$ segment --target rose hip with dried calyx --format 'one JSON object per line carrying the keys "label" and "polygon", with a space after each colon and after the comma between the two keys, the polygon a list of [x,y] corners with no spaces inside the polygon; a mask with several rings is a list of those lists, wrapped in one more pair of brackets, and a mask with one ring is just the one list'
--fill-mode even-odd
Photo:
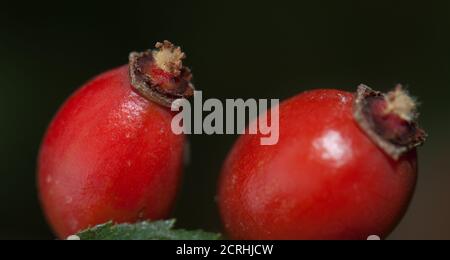
{"label": "rose hip with dried calyx", "polygon": [[173,115],[169,107],[175,99],[188,97],[193,94],[193,86],[190,82],[192,77],[189,69],[183,66],[182,60],[186,57],[179,47],[167,41],[156,44],[156,49],[143,52],[130,54],[129,64],[102,74],[79,89],[61,108],[49,127],[41,147],[38,162],[38,181],[40,197],[46,216],[54,231],[62,239],[85,228],[109,221],[120,222],[134,222],[140,220],[155,220],[167,217],[172,207],[182,174],[182,163],[185,138],[181,135],[174,135],[171,130],[171,122]]}
{"label": "rose hip with dried calyx", "polygon": [[218,201],[221,215],[227,234],[233,239],[364,239],[371,235],[377,235],[384,238],[391,232],[403,216],[409,204],[415,187],[417,175],[417,156],[415,148],[425,141],[426,133],[417,126],[416,102],[399,86],[387,95],[375,91],[362,84],[354,94],[338,90],[315,90],[303,93],[284,102],[278,107],[280,115],[280,138],[278,144],[271,146],[260,146],[259,135],[245,135],[239,138],[225,162],[219,184]]}

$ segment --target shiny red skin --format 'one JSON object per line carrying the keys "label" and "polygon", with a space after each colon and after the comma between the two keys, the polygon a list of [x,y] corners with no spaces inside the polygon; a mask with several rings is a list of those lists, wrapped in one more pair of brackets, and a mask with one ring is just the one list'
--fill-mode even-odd
{"label": "shiny red skin", "polygon": [[288,240],[315,240],[366,239],[370,235],[377,235],[384,238],[391,232],[403,216],[412,197],[417,177],[417,158],[415,150],[396,161],[392,159],[376,146],[358,126],[352,116],[353,94],[336,90],[315,90],[297,96],[280,104],[280,139],[278,144],[273,146],[260,146],[260,135],[243,135],[236,143],[224,166],[219,185],[218,201],[224,226],[230,238],[237,239]]}
{"label": "shiny red skin", "polygon": [[112,220],[116,222],[133,222],[146,219],[154,220],[167,217],[170,213],[181,177],[184,145],[184,136],[172,134],[171,128],[172,112],[168,109],[148,101],[133,91],[129,82],[128,65],[101,75],[84,86],[65,103],[49,127],[41,147],[38,163],[38,182],[41,202],[49,222],[58,236],[64,238],[83,229]]}

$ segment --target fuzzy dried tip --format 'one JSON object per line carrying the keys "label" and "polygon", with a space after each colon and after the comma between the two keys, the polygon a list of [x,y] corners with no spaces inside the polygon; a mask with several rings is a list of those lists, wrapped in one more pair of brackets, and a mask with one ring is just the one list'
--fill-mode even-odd
{"label": "fuzzy dried tip", "polygon": [[155,46],[156,50],[153,51],[153,55],[155,62],[156,66],[164,71],[172,74],[175,76],[179,76],[181,72],[182,66],[183,68],[182,60],[186,58],[186,54],[182,52],[181,48],[176,46],[167,40],[162,43],[158,42]]}
{"label": "fuzzy dried tip", "polygon": [[403,89],[402,85],[397,85],[394,90],[385,95],[386,107],[384,112],[387,116],[387,114],[394,114],[398,116],[402,119],[411,122],[417,118],[417,104],[416,100],[409,95],[407,91]]}

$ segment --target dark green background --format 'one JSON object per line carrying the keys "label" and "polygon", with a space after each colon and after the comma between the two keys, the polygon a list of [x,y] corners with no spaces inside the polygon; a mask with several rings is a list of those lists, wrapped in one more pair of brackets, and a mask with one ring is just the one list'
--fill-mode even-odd
{"label": "dark green background", "polygon": [[[207,97],[230,98],[286,98],[310,88],[339,88],[352,91],[360,82],[381,90],[387,90],[399,82],[407,84],[412,93],[421,99],[421,122],[430,134],[428,142],[420,151],[420,176],[417,193],[406,217],[391,237],[395,239],[429,239],[450,238],[450,162],[448,150],[449,145],[450,75],[450,2],[424,1],[418,3],[403,1],[300,1],[148,1],[92,2],[87,4],[77,1],[48,3],[28,1],[14,5],[3,3],[0,9],[0,116],[1,121],[0,178],[0,238],[25,238],[48,239],[53,238],[43,218],[36,195],[35,164],[39,144],[47,125],[60,105],[74,90],[96,74],[126,63],[129,51],[149,49],[158,40],[169,39],[183,47],[188,56],[187,62],[193,69],[196,85]],[[190,228],[220,229],[214,198],[217,178],[222,162],[235,137],[231,136],[191,136],[192,162],[186,171],[184,185],[174,214],[179,220],[179,226]]]}

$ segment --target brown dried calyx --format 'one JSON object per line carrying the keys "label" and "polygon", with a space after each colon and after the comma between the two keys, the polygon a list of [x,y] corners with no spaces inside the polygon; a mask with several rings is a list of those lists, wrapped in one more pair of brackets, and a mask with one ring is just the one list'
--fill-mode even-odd
{"label": "brown dried calyx", "polygon": [[354,118],[363,131],[383,150],[391,157],[396,160],[409,151],[421,145],[425,142],[427,135],[418,125],[417,102],[405,91],[401,85],[397,86],[394,91],[385,94],[375,91],[364,85],[359,85],[354,102]]}
{"label": "brown dried calyx", "polygon": [[183,65],[183,60],[187,57],[180,48],[167,41],[155,45],[156,49],[139,53],[135,52],[131,53],[129,59],[129,70],[131,85],[143,96],[147,99],[167,107],[171,107],[172,103],[177,99],[184,98],[188,98],[192,96],[195,88],[191,82],[192,75],[189,69]]}

